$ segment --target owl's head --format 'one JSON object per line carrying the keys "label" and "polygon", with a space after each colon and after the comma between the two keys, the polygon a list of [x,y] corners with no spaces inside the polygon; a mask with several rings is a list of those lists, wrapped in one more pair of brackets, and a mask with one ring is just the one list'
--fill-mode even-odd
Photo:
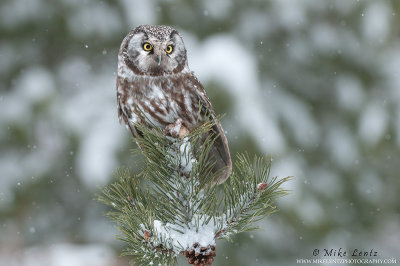
{"label": "owl's head", "polygon": [[141,25],[132,30],[124,39],[121,45],[119,56],[120,57],[119,64],[126,64],[136,75],[149,76],[158,76],[168,74],[178,73],[187,68],[187,60],[186,51],[183,40],[178,31],[168,26],[163,26]]}

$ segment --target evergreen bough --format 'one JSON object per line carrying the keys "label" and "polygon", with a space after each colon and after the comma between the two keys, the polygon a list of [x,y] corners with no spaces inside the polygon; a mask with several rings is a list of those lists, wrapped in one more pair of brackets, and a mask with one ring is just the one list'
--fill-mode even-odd
{"label": "evergreen bough", "polygon": [[269,177],[271,161],[256,157],[251,160],[247,154],[237,155],[231,176],[223,185],[215,185],[214,181],[218,173],[212,173],[213,162],[208,155],[216,137],[206,133],[211,130],[214,121],[210,121],[183,138],[166,137],[162,130],[136,125],[142,136],[135,139],[146,158],[146,168],[139,174],[132,177],[127,167],[116,171],[116,181],[103,189],[98,199],[114,209],[106,214],[118,224],[121,234],[117,237],[128,244],[122,255],[129,255],[137,265],[177,265],[177,257],[180,253],[187,257],[189,263],[196,265],[211,265],[215,256],[215,239],[231,239],[232,235],[259,228],[253,224],[276,211],[274,204],[277,198],[288,193],[280,186],[290,178],[279,179]]}

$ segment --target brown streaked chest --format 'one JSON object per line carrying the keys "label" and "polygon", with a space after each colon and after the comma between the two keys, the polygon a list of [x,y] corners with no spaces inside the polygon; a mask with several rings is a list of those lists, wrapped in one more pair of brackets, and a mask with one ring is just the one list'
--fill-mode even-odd
{"label": "brown streaked chest", "polygon": [[193,87],[185,75],[175,75],[173,76],[155,78],[153,77],[149,78],[145,77],[136,79],[129,87],[127,94],[130,94],[125,101],[125,103],[135,110],[139,109],[146,117],[149,122],[160,127],[164,127],[169,124],[174,123],[180,117],[189,128],[193,127],[197,120],[195,115],[198,110],[198,102],[196,93]]}

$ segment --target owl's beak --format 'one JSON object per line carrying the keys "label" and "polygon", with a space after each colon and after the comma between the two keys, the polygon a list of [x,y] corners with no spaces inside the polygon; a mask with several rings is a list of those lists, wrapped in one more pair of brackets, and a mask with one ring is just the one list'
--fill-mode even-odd
{"label": "owl's beak", "polygon": [[159,54],[157,57],[158,66],[160,66],[162,59],[162,54]]}

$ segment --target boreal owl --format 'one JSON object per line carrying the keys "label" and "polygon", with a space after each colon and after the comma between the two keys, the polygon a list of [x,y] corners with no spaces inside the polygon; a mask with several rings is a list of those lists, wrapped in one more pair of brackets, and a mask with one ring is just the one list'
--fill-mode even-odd
{"label": "boreal owl", "polygon": [[[129,32],[122,42],[118,56],[117,91],[118,111],[119,119],[125,123],[135,138],[141,133],[134,127],[138,123],[150,126],[154,126],[167,130],[179,124],[185,131],[189,132],[205,122],[216,117],[211,103],[202,85],[188,67],[187,52],[182,38],[178,31],[168,26],[141,25]],[[216,138],[210,153],[211,158],[215,164],[212,171],[218,174],[214,181],[216,183],[222,183],[228,178],[231,172],[232,164],[226,137],[220,123],[217,123],[208,134],[214,134]]]}

